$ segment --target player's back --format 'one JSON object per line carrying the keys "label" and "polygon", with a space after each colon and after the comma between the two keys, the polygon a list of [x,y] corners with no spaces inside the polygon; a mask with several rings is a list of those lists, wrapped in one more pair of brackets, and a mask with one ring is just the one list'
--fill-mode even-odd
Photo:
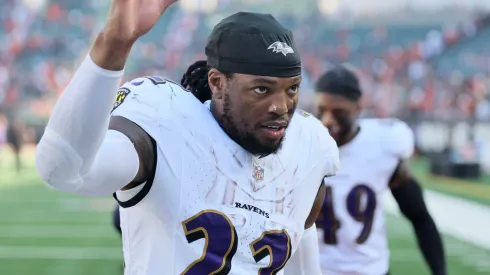
{"label": "player's back", "polygon": [[[312,130],[321,128],[313,118],[298,115],[293,119],[281,151],[277,154],[259,158],[250,155],[226,135],[209,110],[209,104],[202,104],[192,94],[185,91],[178,85],[165,80],[140,78],[121,88],[125,98],[118,103],[112,115],[122,115],[138,124],[156,141],[157,161],[154,179],[142,186],[128,191],[117,191],[117,197],[122,201],[121,222],[127,274],[239,274],[257,274],[261,267],[266,273],[282,268],[294,251],[303,232],[305,222],[317,193],[324,171],[336,171],[335,161],[320,160],[320,166],[307,165],[307,160],[313,160],[326,155],[328,150],[332,150],[332,159],[336,154],[336,147],[328,142],[322,147],[312,147],[312,144],[320,144],[318,134]],[[303,150],[303,154],[292,156],[297,150]],[[301,140],[305,146],[297,148]]]}
{"label": "player's back", "polygon": [[359,121],[360,129],[358,134],[353,140],[339,148],[340,160],[342,169],[335,176],[324,179],[327,186],[327,193],[322,213],[318,223],[324,230],[319,230],[321,262],[324,274],[355,274],[378,275],[386,273],[389,268],[389,255],[383,210],[383,194],[389,187],[389,181],[401,159],[406,158],[411,155],[413,148],[413,134],[406,124],[396,119],[363,119]]}

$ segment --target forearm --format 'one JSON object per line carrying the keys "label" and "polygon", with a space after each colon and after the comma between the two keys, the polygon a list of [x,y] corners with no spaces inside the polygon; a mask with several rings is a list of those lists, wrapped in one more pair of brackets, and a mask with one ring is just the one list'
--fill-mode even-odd
{"label": "forearm", "polygon": [[428,211],[424,201],[421,186],[412,178],[408,178],[402,186],[392,189],[392,193],[399,206],[401,211],[411,222],[414,228],[419,246],[433,274],[438,275],[446,274],[445,256],[441,237],[433,220]]}
{"label": "forearm", "polygon": [[317,234],[315,225],[314,225],[306,230],[296,251],[291,257],[284,269],[284,275],[321,275],[321,273],[319,258],[319,250]]}
{"label": "forearm", "polygon": [[[44,180],[49,183],[54,182],[58,185],[63,182],[67,184],[73,183],[75,179],[89,173],[98,152],[107,134],[111,110],[123,74],[123,70],[115,71],[102,68],[94,63],[88,56],[80,66],[58,100],[54,108],[44,134],[38,146],[36,154],[36,165],[39,173]],[[90,55],[94,53],[99,62],[108,68],[117,68],[126,57],[116,57],[117,54],[111,56],[106,50],[110,43],[103,42],[102,35],[96,40]],[[125,55],[119,51],[119,56]]]}
{"label": "forearm", "polygon": [[432,218],[428,214],[425,218],[418,220],[412,222],[419,246],[425,259],[434,275],[442,275],[446,274],[445,266],[445,262],[444,251],[442,242],[441,237]]}
{"label": "forearm", "polygon": [[101,32],[97,37],[90,51],[90,56],[94,63],[98,66],[107,70],[112,71],[121,71],[123,70],[132,47],[134,42],[121,39],[117,36],[111,35],[111,30],[106,30],[108,31]]}

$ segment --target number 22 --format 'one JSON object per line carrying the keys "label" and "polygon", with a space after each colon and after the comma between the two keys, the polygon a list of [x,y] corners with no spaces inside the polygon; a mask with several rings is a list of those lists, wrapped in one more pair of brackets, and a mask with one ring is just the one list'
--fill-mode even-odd
{"label": "number 22", "polygon": [[[377,205],[376,194],[369,186],[362,184],[354,186],[347,195],[346,204],[348,212],[356,221],[363,223],[363,227],[359,235],[356,239],[356,243],[361,244],[367,240],[371,232],[376,206]],[[327,186],[326,191],[326,195],[322,209],[323,215],[324,243],[333,245],[337,243],[336,231],[341,227],[340,223],[336,217],[333,206],[333,195],[331,186]],[[365,197],[365,207],[362,208],[363,197]]]}
{"label": "number 22", "polygon": [[[180,275],[198,275],[202,274],[219,275],[229,274],[231,267],[231,261],[237,249],[238,241],[236,230],[232,223],[224,213],[214,210],[204,210],[182,222],[182,224],[187,241],[191,243],[199,239],[204,238],[205,242],[203,252],[201,257],[190,264]],[[287,231],[283,230],[274,230],[265,232],[258,238],[249,245],[254,259],[257,263],[266,257],[270,255],[270,262],[268,266],[259,270],[258,275],[271,275],[275,274],[281,270],[289,259],[291,255],[291,241]]]}

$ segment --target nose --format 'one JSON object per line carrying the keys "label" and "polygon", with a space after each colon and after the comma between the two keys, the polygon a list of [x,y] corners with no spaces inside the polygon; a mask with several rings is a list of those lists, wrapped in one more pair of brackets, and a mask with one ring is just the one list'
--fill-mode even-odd
{"label": "nose", "polygon": [[333,126],[335,125],[335,121],[333,115],[329,112],[323,112],[323,113],[320,118],[323,125],[328,128]]}
{"label": "nose", "polygon": [[280,94],[276,96],[275,96],[270,105],[268,111],[278,116],[282,116],[288,113],[289,108],[288,106],[291,100],[289,99],[287,95],[284,95]]}

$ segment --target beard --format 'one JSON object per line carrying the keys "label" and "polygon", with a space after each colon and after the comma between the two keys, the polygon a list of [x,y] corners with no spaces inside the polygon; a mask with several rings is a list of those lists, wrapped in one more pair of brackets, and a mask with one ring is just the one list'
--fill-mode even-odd
{"label": "beard", "polygon": [[250,130],[245,129],[252,129],[251,125],[244,120],[237,119],[232,115],[233,105],[227,93],[225,93],[223,101],[223,114],[219,118],[219,124],[228,135],[234,141],[250,153],[257,156],[265,156],[277,153],[281,149],[284,137],[279,140],[279,142],[273,143],[263,143],[253,135]]}
{"label": "beard", "polygon": [[337,135],[337,139],[336,140],[337,146],[341,146],[347,143],[352,139],[352,135],[353,131],[359,131],[356,127],[355,121],[349,118],[345,117],[341,117],[337,119],[340,127],[340,129]]}

